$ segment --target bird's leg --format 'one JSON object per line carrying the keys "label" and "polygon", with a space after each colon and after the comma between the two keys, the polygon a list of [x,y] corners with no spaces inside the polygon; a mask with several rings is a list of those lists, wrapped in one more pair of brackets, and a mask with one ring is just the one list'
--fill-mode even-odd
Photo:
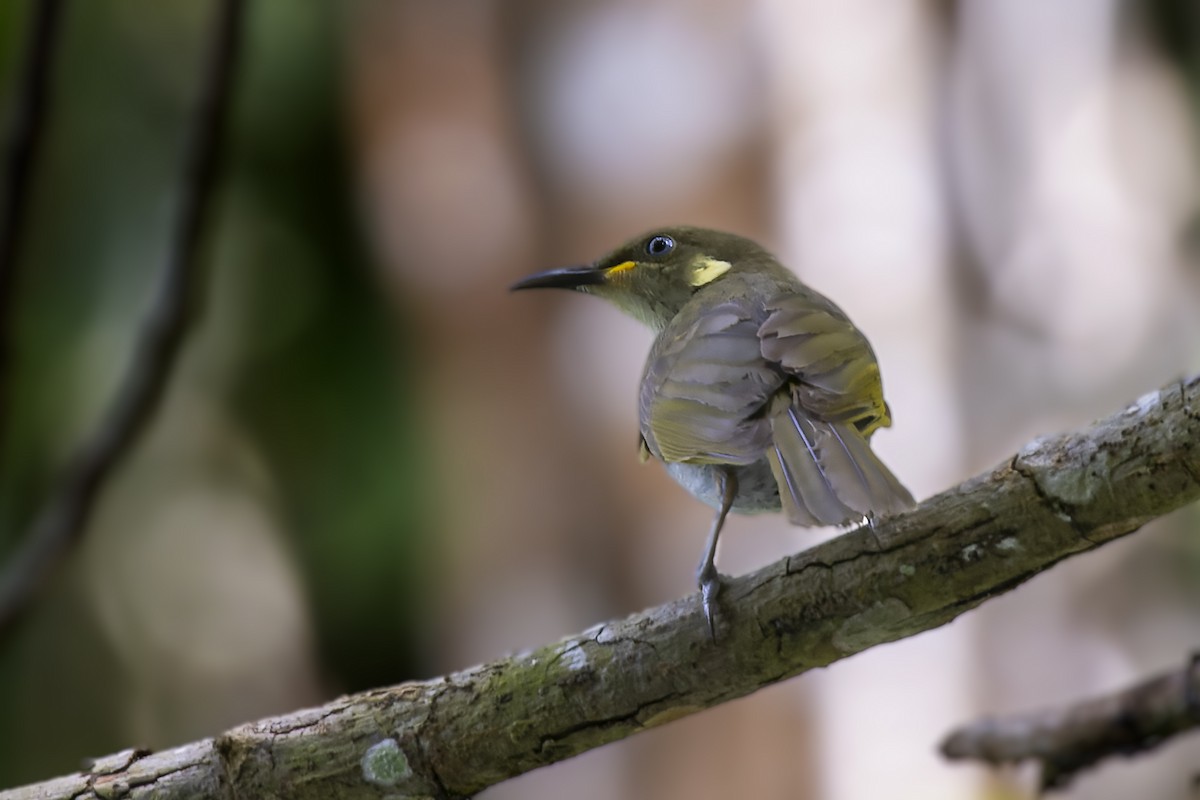
{"label": "bird's leg", "polygon": [[716,473],[716,478],[721,497],[721,504],[716,514],[708,539],[704,557],[697,570],[698,584],[702,594],[703,607],[712,640],[715,642],[714,606],[721,587],[721,578],[715,566],[715,558],[720,531],[737,495],[738,483],[736,475],[732,469],[718,467]]}

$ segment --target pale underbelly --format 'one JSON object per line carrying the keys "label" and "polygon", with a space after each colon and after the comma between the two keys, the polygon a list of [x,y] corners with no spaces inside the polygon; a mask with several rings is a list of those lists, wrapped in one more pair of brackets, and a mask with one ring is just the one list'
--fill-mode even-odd
{"label": "pale underbelly", "polygon": [[[732,510],[744,514],[751,514],[782,510],[777,484],[767,461],[763,459],[750,465],[733,468],[738,481],[738,490]],[[729,468],[710,465],[669,462],[664,465],[672,478],[695,497],[713,508],[719,508],[721,503],[721,493],[717,480],[716,470]]]}

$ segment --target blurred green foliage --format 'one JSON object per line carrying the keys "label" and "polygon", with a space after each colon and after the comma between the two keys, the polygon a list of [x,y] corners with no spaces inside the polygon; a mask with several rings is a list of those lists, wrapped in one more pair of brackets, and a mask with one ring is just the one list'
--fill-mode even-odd
{"label": "blurred green foliage", "polygon": [[[423,672],[414,641],[429,568],[424,454],[414,390],[418,377],[407,352],[403,320],[376,284],[356,226],[342,117],[338,7],[320,3],[253,3],[238,76],[233,120],[205,254],[215,271],[186,355],[190,379],[208,381],[269,471],[308,597],[329,694],[396,682]],[[90,431],[116,386],[161,265],[177,198],[181,147],[194,103],[212,4],[111,2],[68,3],[57,61],[48,139],[36,171],[29,237],[12,306],[15,362],[0,446],[0,557],[12,550],[75,444]],[[130,746],[121,702],[126,682],[78,588],[80,564],[71,562],[56,578],[34,612],[0,646],[0,788],[74,769],[81,758]],[[0,4],[0,101],[10,99],[29,3]]]}

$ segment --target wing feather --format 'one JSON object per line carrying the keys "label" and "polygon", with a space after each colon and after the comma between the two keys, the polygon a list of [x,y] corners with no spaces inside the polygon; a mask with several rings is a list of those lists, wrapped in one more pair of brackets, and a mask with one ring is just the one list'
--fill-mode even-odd
{"label": "wing feather", "polygon": [[643,377],[640,407],[643,435],[654,454],[667,461],[745,465],[760,460],[770,438],[770,428],[759,412],[785,380],[762,356],[758,331],[764,314],[747,301],[732,300],[720,304],[678,329],[668,328],[655,343]]}
{"label": "wing feather", "polygon": [[835,305],[814,292],[779,296],[766,303],[767,318],[759,330],[762,341],[761,350],[764,358],[777,364],[794,378],[797,384],[797,398],[805,412],[827,419],[853,422],[868,435],[876,429],[890,425],[890,417],[883,399],[881,378],[874,352],[863,335]]}

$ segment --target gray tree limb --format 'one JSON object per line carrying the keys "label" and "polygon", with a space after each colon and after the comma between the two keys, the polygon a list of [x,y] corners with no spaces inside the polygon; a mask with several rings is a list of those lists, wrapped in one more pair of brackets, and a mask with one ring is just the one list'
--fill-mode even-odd
{"label": "gray tree limb", "polygon": [[439,678],[344,697],[323,706],[241,726],[213,738],[155,754],[130,751],[100,761],[92,770],[0,794],[0,800],[112,797],[200,798],[456,798],[470,796],[495,783],[735,698],[877,645],[937,627],[1064,559],[1094,549],[1200,497],[1200,375],[1143,396],[1134,405],[1077,433],[1036,440],[997,468],[929,499],[912,511],[880,521],[731,581],[723,593],[717,643],[710,642],[697,596],[683,598],[542,647]]}
{"label": "gray tree limb", "polygon": [[1060,708],[1001,718],[980,720],[952,731],[942,743],[941,750],[947,758],[980,760],[995,766],[1033,760],[1041,765],[1041,790],[1066,789],[1078,772],[1114,755],[1128,756],[1151,750],[1175,735],[1200,726],[1200,658],[1193,656],[1183,668],[1151,678],[1121,691]]}

